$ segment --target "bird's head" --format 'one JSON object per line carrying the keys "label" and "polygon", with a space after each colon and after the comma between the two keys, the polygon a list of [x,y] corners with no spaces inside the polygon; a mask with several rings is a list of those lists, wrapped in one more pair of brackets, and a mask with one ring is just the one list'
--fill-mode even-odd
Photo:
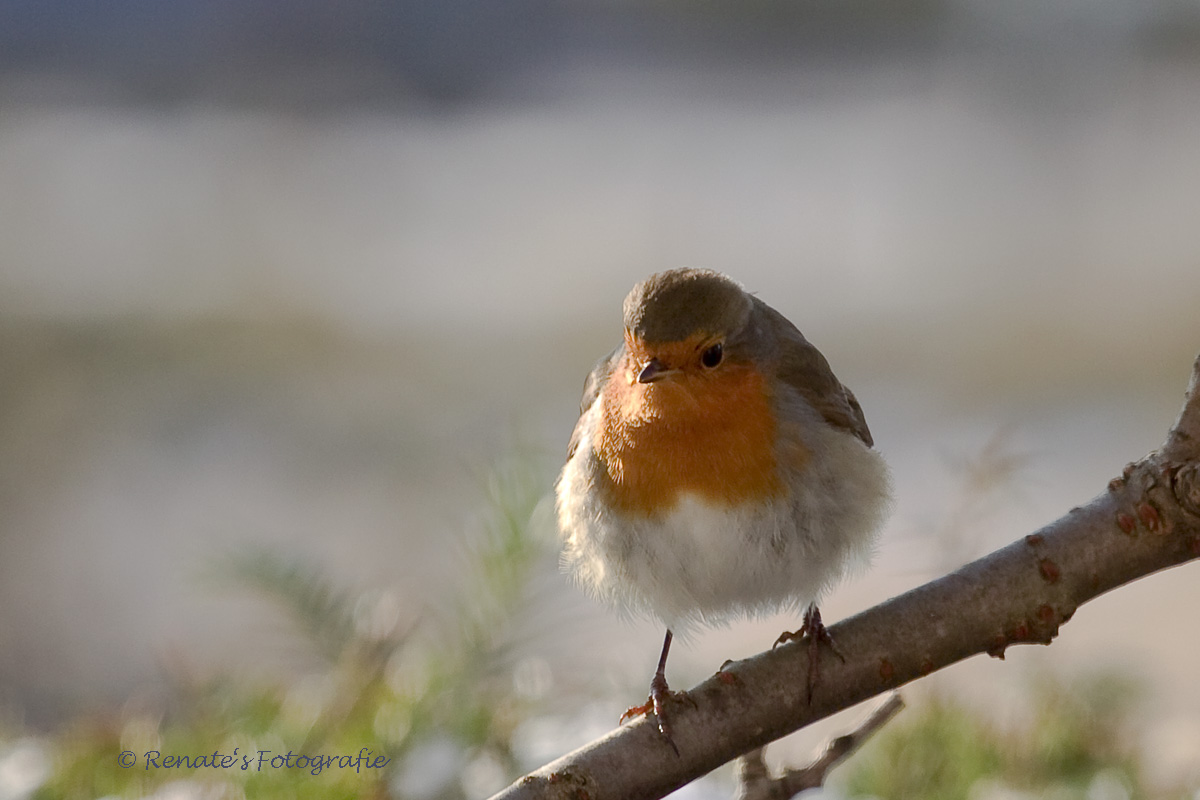
{"label": "bird's head", "polygon": [[715,375],[725,364],[743,361],[747,355],[744,336],[754,303],[737,283],[717,272],[693,269],[680,269],[655,274],[634,287],[624,301],[625,345],[633,379],[638,383],[649,384],[672,380],[681,381]]}

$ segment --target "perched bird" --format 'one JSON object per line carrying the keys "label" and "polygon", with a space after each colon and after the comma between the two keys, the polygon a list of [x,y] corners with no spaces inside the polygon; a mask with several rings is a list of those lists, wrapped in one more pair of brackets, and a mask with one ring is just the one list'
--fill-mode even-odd
{"label": "perched bird", "polygon": [[[566,462],[556,486],[556,508],[563,545],[563,567],[592,595],[626,613],[658,619],[668,628],[647,704],[626,713],[655,713],[660,730],[674,748],[665,706],[669,691],[664,669],[674,631],[787,609],[804,610],[804,626],[779,638],[828,641],[816,604],[823,592],[857,564],[866,563],[889,504],[890,480],[855,396],[834,375],[824,357],[784,316],[719,272],[687,269],[657,273],[635,286],[623,302],[624,341],[589,374]],[[813,649],[809,681],[811,694],[818,652]]]}

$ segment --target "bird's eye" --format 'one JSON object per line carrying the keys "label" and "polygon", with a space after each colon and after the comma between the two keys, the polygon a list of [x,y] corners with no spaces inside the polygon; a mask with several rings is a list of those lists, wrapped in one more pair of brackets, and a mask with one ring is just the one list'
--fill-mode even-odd
{"label": "bird's eye", "polygon": [[714,368],[720,364],[723,358],[723,347],[721,343],[717,343],[705,350],[701,357],[701,361],[704,366],[708,368]]}

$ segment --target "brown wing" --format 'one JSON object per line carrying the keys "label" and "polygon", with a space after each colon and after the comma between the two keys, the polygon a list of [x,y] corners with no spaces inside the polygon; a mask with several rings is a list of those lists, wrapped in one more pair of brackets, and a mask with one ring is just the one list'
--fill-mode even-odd
{"label": "brown wing", "polygon": [[800,332],[790,321],[764,303],[760,307],[769,314],[778,337],[780,352],[778,377],[797,391],[816,409],[829,424],[853,434],[869,446],[873,446],[873,440],[861,408],[853,393],[836,378],[827,360]]}
{"label": "brown wing", "polygon": [[[624,353],[624,345],[621,345],[600,360],[586,378],[583,393],[580,404],[580,413],[581,417],[595,401],[610,377],[613,369]],[[581,419],[576,425],[572,433],[568,447],[567,460],[571,458],[576,451],[581,433]]]}

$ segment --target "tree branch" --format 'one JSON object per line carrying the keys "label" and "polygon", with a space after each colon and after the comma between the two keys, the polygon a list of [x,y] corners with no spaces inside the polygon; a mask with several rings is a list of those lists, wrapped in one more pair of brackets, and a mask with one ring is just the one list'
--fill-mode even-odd
{"label": "tree branch", "polygon": [[771,778],[764,758],[765,748],[758,748],[739,758],[739,778],[740,790],[736,800],[789,800],[805,790],[823,786],[828,773],[855,752],[875,733],[902,709],[905,704],[898,693],[894,693],[852,732],[834,739],[819,758],[807,767],[799,769],[786,769],[779,777]]}
{"label": "tree branch", "polygon": [[519,780],[494,799],[571,798],[578,800],[634,800],[658,798],[727,762],[820,719],[980,652],[1002,659],[1007,646],[1025,643],[1048,644],[1081,604],[1120,585],[1200,556],[1200,361],[1198,357],[1180,416],[1160,450],[1127,467],[1102,495],[1038,531],[952,573],[863,612],[830,628],[847,660],[826,671],[811,704],[805,702],[809,647],[796,642],[729,665],[687,693],[692,702],[673,702],[674,739],[680,755],[659,735],[653,718],[639,720],[569,754]]}

